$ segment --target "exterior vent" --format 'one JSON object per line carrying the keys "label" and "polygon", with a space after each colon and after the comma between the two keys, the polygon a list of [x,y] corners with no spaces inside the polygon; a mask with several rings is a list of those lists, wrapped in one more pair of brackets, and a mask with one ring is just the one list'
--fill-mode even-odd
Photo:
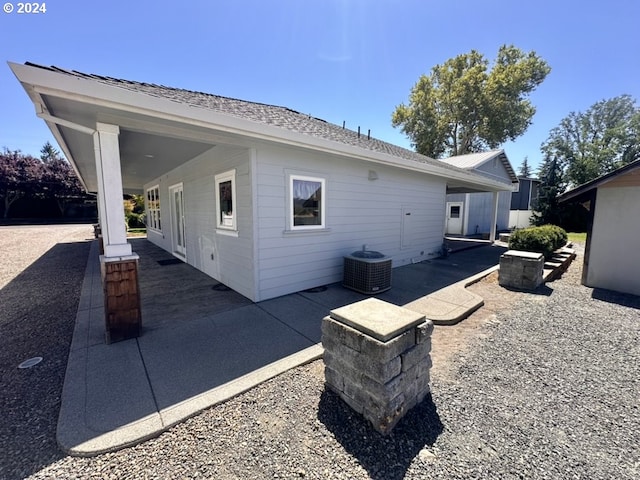
{"label": "exterior vent", "polygon": [[392,260],[379,252],[363,250],[354,252],[350,255],[344,256],[343,286],[364,294],[375,294],[383,292],[391,288],[391,278]]}

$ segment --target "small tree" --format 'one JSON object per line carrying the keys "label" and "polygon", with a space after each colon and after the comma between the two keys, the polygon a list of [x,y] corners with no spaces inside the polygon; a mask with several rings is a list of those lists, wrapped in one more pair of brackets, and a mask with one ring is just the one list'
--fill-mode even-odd
{"label": "small tree", "polygon": [[519,175],[522,177],[530,178],[532,173],[531,168],[528,162],[528,158],[529,157],[525,156],[519,170]]}
{"label": "small tree", "polygon": [[40,154],[40,158],[45,164],[51,161],[58,160],[62,158],[60,152],[56,149],[55,149],[51,143],[47,141],[40,151],[41,155]]}
{"label": "small tree", "polygon": [[563,224],[563,218],[558,202],[557,197],[564,191],[565,187],[562,170],[557,159],[555,157],[551,159],[546,157],[540,168],[539,177],[541,181],[539,188],[539,195],[536,210],[530,221],[535,225],[544,225],[548,224],[559,225]]}
{"label": "small tree", "polygon": [[144,196],[135,194],[131,195],[125,195],[123,202],[124,205],[125,221],[127,228],[140,228],[145,227],[145,219]]}

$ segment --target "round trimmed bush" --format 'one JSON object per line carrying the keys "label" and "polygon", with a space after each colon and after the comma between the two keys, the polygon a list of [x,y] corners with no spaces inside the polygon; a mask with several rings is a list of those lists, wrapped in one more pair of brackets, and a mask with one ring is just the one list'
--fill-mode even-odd
{"label": "round trimmed bush", "polygon": [[530,227],[515,231],[510,237],[509,244],[509,248],[514,250],[527,251],[541,253],[548,259],[552,257],[554,251],[560,248],[566,244],[568,237],[565,230],[555,225],[545,225],[537,227]]}

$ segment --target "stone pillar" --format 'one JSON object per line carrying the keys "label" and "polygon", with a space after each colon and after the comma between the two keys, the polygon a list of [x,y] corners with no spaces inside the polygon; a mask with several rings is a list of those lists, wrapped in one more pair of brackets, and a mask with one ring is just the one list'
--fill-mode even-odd
{"label": "stone pillar", "polygon": [[544,255],[540,253],[522,251],[510,250],[501,255],[499,269],[499,284],[504,287],[525,290],[534,290],[543,283],[544,259]]}
{"label": "stone pillar", "polygon": [[141,310],[138,275],[138,255],[134,254],[127,257],[112,258],[101,256],[101,271],[104,295],[105,314],[106,342],[108,344],[137,337],[141,334]]}
{"label": "stone pillar", "polygon": [[372,298],[333,310],[322,321],[322,342],[324,349],[325,376],[326,386],[335,392],[353,409],[364,416],[378,432],[386,435],[409,410],[421,402],[429,392],[431,336],[433,325],[424,315]]}

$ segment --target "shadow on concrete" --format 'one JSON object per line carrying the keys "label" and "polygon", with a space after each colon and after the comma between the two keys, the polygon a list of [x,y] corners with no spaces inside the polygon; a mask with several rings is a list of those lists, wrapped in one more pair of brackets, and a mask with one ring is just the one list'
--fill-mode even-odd
{"label": "shadow on concrete", "polygon": [[640,310],[640,296],[599,288],[594,288],[592,294],[592,298],[609,303],[614,303],[623,306]]}
{"label": "shadow on concrete", "polygon": [[370,477],[375,480],[399,480],[404,478],[409,467],[420,451],[433,445],[444,428],[430,394],[422,402],[407,413],[398,423],[388,436],[384,436],[374,430],[370,423],[344,403],[334,392],[327,389],[321,395],[318,411],[318,418],[335,437],[338,442],[366,469]]}
{"label": "shadow on concrete", "polygon": [[[368,296],[345,288],[339,283],[255,303],[232,290],[220,287],[219,282],[185,263],[163,262],[172,258],[170,254],[145,239],[131,239],[132,248],[140,257],[139,279],[142,302],[142,336],[108,346],[104,344],[104,319],[103,296],[95,243],[87,267],[70,356],[58,430],[58,441],[67,452],[82,455],[95,454],[127,446],[160,433],[172,425],[226,398],[223,393],[248,376],[267,371],[263,380],[293,355],[310,361],[313,355],[318,355],[322,320],[331,310],[363,299]],[[497,264],[504,248],[487,245],[439,258],[393,269],[391,290],[376,296],[382,300],[398,305],[403,305]],[[84,416],[77,415],[84,408]]]}

